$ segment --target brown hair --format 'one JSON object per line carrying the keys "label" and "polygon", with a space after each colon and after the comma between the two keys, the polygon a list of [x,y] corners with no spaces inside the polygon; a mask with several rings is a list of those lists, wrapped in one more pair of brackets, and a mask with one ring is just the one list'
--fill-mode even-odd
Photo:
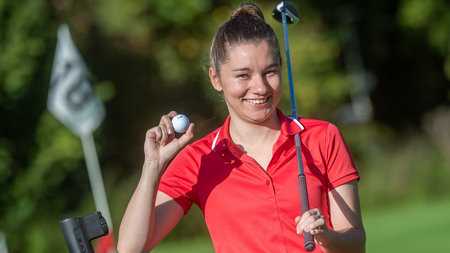
{"label": "brown hair", "polygon": [[264,41],[268,43],[269,47],[272,51],[273,59],[278,59],[281,66],[281,56],[278,41],[272,28],[265,22],[263,14],[260,9],[256,4],[250,2],[246,2],[241,4],[238,8],[231,13],[230,20],[220,26],[213,39],[210,51],[210,67],[214,68],[219,74],[221,65],[227,62],[227,50],[234,46],[251,43],[259,43]]}

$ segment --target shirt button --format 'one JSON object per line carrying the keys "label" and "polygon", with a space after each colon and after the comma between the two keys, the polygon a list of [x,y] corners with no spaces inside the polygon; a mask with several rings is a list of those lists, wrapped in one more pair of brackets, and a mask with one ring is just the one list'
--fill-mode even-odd
{"label": "shirt button", "polygon": [[266,182],[266,185],[269,185],[270,183],[270,181],[268,179]]}

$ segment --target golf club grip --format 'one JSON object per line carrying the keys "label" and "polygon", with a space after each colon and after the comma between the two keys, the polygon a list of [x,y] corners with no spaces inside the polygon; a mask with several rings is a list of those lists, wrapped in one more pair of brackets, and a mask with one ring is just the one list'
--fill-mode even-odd
{"label": "golf club grip", "polygon": [[[306,184],[306,178],[304,174],[299,174],[298,179],[300,193],[301,207],[302,211],[302,215],[307,211],[310,209],[309,206],[309,202]],[[307,232],[303,232],[304,238],[304,242],[305,250],[309,252],[314,250],[315,248],[314,238],[311,234]]]}

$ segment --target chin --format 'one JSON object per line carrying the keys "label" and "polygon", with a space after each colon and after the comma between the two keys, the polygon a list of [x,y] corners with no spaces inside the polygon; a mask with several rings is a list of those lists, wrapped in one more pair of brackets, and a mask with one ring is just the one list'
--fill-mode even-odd
{"label": "chin", "polygon": [[274,114],[275,110],[272,110],[268,111],[255,113],[248,115],[248,118],[254,123],[260,124],[265,122],[269,120],[272,116]]}

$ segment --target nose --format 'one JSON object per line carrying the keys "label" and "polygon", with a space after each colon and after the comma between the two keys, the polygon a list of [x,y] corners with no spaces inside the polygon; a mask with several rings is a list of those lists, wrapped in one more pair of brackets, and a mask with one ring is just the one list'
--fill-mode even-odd
{"label": "nose", "polygon": [[254,93],[260,95],[264,95],[268,93],[270,89],[270,87],[267,78],[263,75],[256,75],[252,83],[252,89]]}

